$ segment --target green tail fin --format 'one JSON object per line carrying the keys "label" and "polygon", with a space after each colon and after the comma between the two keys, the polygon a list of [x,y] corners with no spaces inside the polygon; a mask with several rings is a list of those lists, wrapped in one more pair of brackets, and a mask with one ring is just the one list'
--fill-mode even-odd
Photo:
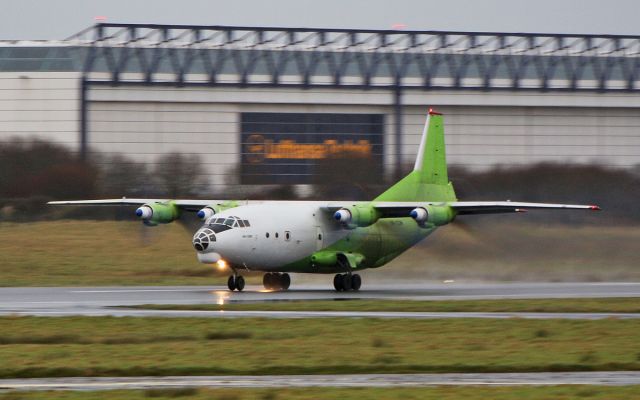
{"label": "green tail fin", "polygon": [[379,196],[373,201],[457,201],[452,184],[448,180],[445,150],[443,115],[430,110],[427,118],[413,171]]}

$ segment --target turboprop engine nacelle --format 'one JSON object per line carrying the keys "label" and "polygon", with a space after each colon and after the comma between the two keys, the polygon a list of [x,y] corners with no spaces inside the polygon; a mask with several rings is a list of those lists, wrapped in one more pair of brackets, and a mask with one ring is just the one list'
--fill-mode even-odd
{"label": "turboprop engine nacelle", "polygon": [[454,219],[455,215],[451,207],[447,206],[436,206],[428,205],[424,207],[417,207],[410,212],[410,215],[419,225],[430,224],[437,226],[446,225]]}
{"label": "turboprop engine nacelle", "polygon": [[196,216],[202,220],[206,220],[216,214],[216,210],[212,207],[210,206],[206,206],[197,212]]}
{"label": "turboprop engine nacelle", "polygon": [[375,207],[365,204],[342,208],[334,213],[334,219],[342,223],[351,230],[357,227],[365,227],[374,224],[380,217],[380,212]]}
{"label": "turboprop engine nacelle", "polygon": [[227,201],[217,204],[212,204],[205,207],[198,211],[196,215],[199,218],[206,221],[209,218],[218,213],[227,209],[232,208],[239,206],[239,203],[236,201]]}
{"label": "turboprop engine nacelle", "polygon": [[173,221],[179,217],[179,210],[175,204],[170,202],[168,203],[162,203],[144,204],[136,210],[136,215],[148,225],[153,225],[169,223]]}

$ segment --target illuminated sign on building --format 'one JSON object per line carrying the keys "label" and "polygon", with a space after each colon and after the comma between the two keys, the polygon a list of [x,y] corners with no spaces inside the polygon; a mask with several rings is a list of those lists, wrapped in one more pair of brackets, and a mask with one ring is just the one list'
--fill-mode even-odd
{"label": "illuminated sign on building", "polygon": [[311,183],[315,167],[319,161],[339,157],[366,158],[372,161],[377,170],[371,173],[382,173],[384,118],[379,114],[262,113],[241,113],[241,183],[286,184]]}

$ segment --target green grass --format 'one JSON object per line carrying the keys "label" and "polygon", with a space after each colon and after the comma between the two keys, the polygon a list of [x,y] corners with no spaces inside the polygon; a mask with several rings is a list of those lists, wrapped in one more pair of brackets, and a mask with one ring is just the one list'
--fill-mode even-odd
{"label": "green grass", "polygon": [[190,241],[191,234],[178,224],[154,227],[147,227],[137,222],[107,221],[52,221],[37,223],[0,223],[0,253],[2,257],[0,272],[0,286],[123,285],[218,284],[226,283],[226,276],[205,265],[198,263]]}
{"label": "green grass", "polygon": [[610,370],[640,370],[640,321],[615,319],[594,321],[564,320],[466,320],[298,319],[287,320],[255,319],[69,317],[57,318],[31,317],[0,317],[0,367],[0,377],[193,375],[208,374],[298,374],[447,372],[571,371]]}
{"label": "green grass", "polygon": [[285,399],[296,400],[386,400],[393,399],[414,400],[421,399],[456,400],[520,400],[524,399],[531,400],[553,399],[558,400],[583,399],[598,400],[621,400],[636,399],[640,390],[639,386],[606,387],[600,386],[498,387],[450,387],[377,388],[284,388],[262,389],[165,389],[114,391],[93,391],[89,395],[85,392],[16,392],[0,394],[0,400],[28,400],[37,399],[60,400],[84,400],[88,398],[99,400],[122,400],[167,399],[181,398],[197,400],[281,400]]}
{"label": "green grass", "polygon": [[640,313],[640,298],[577,298],[573,299],[520,299],[476,300],[426,301],[400,300],[352,300],[348,299],[330,300],[278,301],[255,303],[197,304],[188,305],[154,304],[136,306],[132,308],[167,310],[220,310],[253,311],[257,310],[272,311],[370,311],[393,312],[507,312],[582,313]]}
{"label": "green grass", "polygon": [[[498,216],[490,226],[480,223],[474,225],[475,236],[453,226],[444,227],[426,240],[385,267],[364,273],[364,287],[373,280],[408,279],[436,280],[455,279],[504,281],[517,280],[561,281],[640,281],[640,252],[636,251],[640,236],[640,227],[553,226],[528,223],[522,218]],[[219,272],[197,262],[191,243],[191,233],[177,223],[149,228],[136,221],[44,221],[35,223],[0,223],[0,286],[161,285],[192,284],[225,284],[228,271]],[[261,274],[249,275],[249,283],[259,283]],[[331,277],[325,275],[327,287],[331,288]]]}
{"label": "green grass", "polygon": [[382,272],[389,278],[401,277],[411,274],[414,278],[438,280],[541,281],[640,281],[640,254],[637,250],[637,245],[640,241],[640,226],[612,226],[545,224],[529,223],[525,215],[497,215],[479,219],[473,217],[463,220],[472,227],[470,233],[453,225],[444,227],[412,250],[394,260],[392,268]]}

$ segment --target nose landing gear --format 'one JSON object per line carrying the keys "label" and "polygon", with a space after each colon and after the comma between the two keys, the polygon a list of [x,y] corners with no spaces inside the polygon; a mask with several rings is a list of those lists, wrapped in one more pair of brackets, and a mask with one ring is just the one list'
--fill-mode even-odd
{"label": "nose landing gear", "polygon": [[263,284],[266,290],[287,290],[290,286],[291,280],[289,274],[285,273],[266,273],[263,278]]}
{"label": "nose landing gear", "polygon": [[351,274],[347,273],[345,274],[336,274],[333,281],[334,287],[336,291],[348,291],[350,290],[357,291],[360,289],[362,282],[360,275],[356,274]]}
{"label": "nose landing gear", "polygon": [[235,291],[233,290],[241,291],[243,290],[245,286],[245,282],[244,278],[240,275],[231,275],[228,280],[228,287],[230,291]]}

